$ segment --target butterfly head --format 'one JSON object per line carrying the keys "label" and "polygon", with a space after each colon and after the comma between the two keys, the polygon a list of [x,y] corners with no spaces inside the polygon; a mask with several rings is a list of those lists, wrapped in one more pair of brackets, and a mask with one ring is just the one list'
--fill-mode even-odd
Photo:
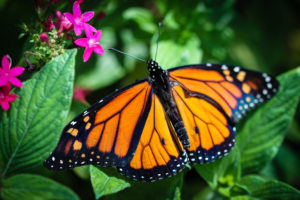
{"label": "butterfly head", "polygon": [[165,74],[165,71],[159,66],[157,62],[153,60],[149,60],[148,62],[147,60],[147,65],[149,73],[150,78],[154,81],[158,79]]}

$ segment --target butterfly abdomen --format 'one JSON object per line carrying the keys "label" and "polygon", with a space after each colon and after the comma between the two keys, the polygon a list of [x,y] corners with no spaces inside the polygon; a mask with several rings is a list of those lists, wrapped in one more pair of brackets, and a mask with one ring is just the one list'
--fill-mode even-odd
{"label": "butterfly abdomen", "polygon": [[188,148],[190,145],[189,139],[184,125],[182,121],[179,121],[174,124],[175,131],[177,134],[177,135],[181,142],[184,148]]}

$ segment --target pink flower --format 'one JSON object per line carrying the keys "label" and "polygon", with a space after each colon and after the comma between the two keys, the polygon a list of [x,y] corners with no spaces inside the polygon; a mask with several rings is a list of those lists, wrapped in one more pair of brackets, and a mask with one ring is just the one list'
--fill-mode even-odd
{"label": "pink flower", "polygon": [[8,110],[10,106],[9,103],[10,102],[14,101],[18,96],[16,95],[18,94],[9,94],[11,89],[11,85],[9,84],[8,84],[1,90],[0,91],[0,104],[3,110]]}
{"label": "pink flower", "polygon": [[59,28],[57,35],[59,35],[64,29],[67,32],[72,29],[73,24],[59,11],[57,11],[55,12],[56,18],[59,20],[55,22],[54,23],[55,26],[58,30]]}
{"label": "pink flower", "polygon": [[44,27],[45,27],[45,31],[49,31],[53,29],[54,27],[54,25],[52,19],[52,15],[49,15],[48,19],[47,17],[47,21],[43,21],[41,22]]}
{"label": "pink flower", "polygon": [[94,12],[90,11],[85,13],[81,15],[81,11],[78,0],[77,2],[76,0],[73,5],[73,16],[72,14],[67,12],[65,13],[64,14],[69,21],[74,25],[74,31],[77,36],[81,35],[83,28],[86,32],[87,29],[92,31],[96,33],[96,29],[90,25],[85,22],[88,22],[94,16]]}
{"label": "pink flower", "polygon": [[76,100],[77,100],[83,103],[84,104],[88,104],[87,99],[86,101],[86,96],[91,93],[91,90],[85,89],[78,86],[75,86],[73,94],[73,99]]}
{"label": "pink flower", "polygon": [[93,36],[93,34],[90,30],[86,30],[86,34],[87,38],[82,38],[75,40],[75,44],[82,47],[86,47],[86,48],[83,55],[83,61],[86,62],[90,57],[93,51],[98,54],[101,55],[105,54],[104,53],[104,51],[102,47],[100,46],[99,41],[100,40],[102,31],[101,30],[97,31]]}
{"label": "pink flower", "polygon": [[10,69],[11,65],[10,57],[7,55],[5,55],[2,59],[2,68],[0,68],[0,86],[4,86],[8,84],[9,82],[18,87],[23,87],[21,81],[15,77],[18,76],[24,72],[24,68],[22,67],[17,66]]}
{"label": "pink flower", "polygon": [[50,45],[49,40],[49,36],[48,38],[47,32],[46,34],[45,32],[40,35],[40,40],[43,42],[47,43],[47,45]]}

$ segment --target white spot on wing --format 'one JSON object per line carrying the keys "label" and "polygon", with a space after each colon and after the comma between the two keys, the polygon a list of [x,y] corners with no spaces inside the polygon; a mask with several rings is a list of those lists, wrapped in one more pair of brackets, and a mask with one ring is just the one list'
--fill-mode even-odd
{"label": "white spot on wing", "polygon": [[223,70],[227,70],[229,68],[225,65],[222,65],[221,68]]}
{"label": "white spot on wing", "polygon": [[264,96],[265,94],[266,96],[268,92],[265,88],[263,91]]}
{"label": "white spot on wing", "polygon": [[268,83],[267,86],[270,90],[272,88],[272,84],[270,83]]}
{"label": "white spot on wing", "polygon": [[234,67],[233,71],[235,72],[239,72],[240,71],[240,67]]}

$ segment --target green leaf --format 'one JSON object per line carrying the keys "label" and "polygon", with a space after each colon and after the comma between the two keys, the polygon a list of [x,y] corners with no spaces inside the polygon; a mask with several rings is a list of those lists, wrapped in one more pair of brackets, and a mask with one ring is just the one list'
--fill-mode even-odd
{"label": "green leaf", "polygon": [[283,200],[300,199],[300,191],[299,191],[292,187],[286,184],[279,181],[273,180],[266,180],[259,176],[255,175],[249,175],[242,178],[239,184],[241,184],[247,186],[251,193],[251,195],[250,196],[255,198],[270,199],[274,200],[278,199],[279,200]]}
{"label": "green leaf", "polygon": [[130,180],[131,186],[131,187],[125,190],[120,192],[113,195],[107,196],[106,198],[110,200],[118,199],[119,200],[125,200],[129,199],[134,200],[138,200],[147,198],[151,198],[153,200],[179,200],[180,198],[181,193],[181,189],[183,182],[183,177],[184,173],[182,172],[175,176],[158,181],[154,182],[148,182],[134,181]]}
{"label": "green leaf", "polygon": [[300,174],[299,171],[300,165],[299,154],[294,150],[287,145],[283,144],[285,145],[282,145],[279,151],[274,160],[274,164],[277,168],[273,170],[281,173],[279,174],[281,178],[280,180],[286,182],[290,184],[294,183],[296,184],[300,178]]}
{"label": "green leaf", "polygon": [[247,196],[243,195],[245,196],[239,196],[231,197],[230,200],[262,200],[260,198],[256,198]]}
{"label": "green leaf", "polygon": [[221,185],[228,186],[233,185],[240,178],[240,174],[239,149],[235,146],[228,155],[212,163],[201,165],[195,165],[194,167],[196,170],[209,185],[212,189],[214,189],[218,186],[219,182]]}
{"label": "green leaf", "polygon": [[17,91],[19,97],[11,104],[11,108],[7,111],[0,112],[0,161],[3,165],[3,177],[9,175],[34,169],[38,167],[42,166],[43,161],[49,154],[56,144],[64,124],[71,102],[73,90],[74,69],[76,50],[71,50],[66,53],[55,58],[47,64],[29,80],[23,83],[23,88]]}
{"label": "green leaf", "polygon": [[130,184],[127,182],[121,179],[119,179],[115,177],[109,176],[97,168],[93,166],[90,166],[90,174],[92,185],[95,195],[96,199],[98,199],[103,196],[119,192],[119,191],[123,190],[128,187],[130,187]]}
{"label": "green leaf", "polygon": [[[186,42],[182,43],[178,43],[174,40],[163,40],[159,42],[159,46],[156,60],[164,70],[175,66],[191,64],[200,63],[202,58],[202,51],[200,48],[200,42],[199,38],[195,35],[190,35]],[[153,40],[151,47],[151,54],[152,58],[155,58],[156,46],[156,36]]]}
{"label": "green leaf", "polygon": [[241,161],[243,173],[254,173],[259,171],[269,163],[277,153],[286,132],[292,120],[299,102],[300,90],[300,68],[298,68],[283,74],[278,77],[280,83],[279,92],[269,101],[263,105],[248,118],[237,135],[237,143],[240,149],[241,155]]}
{"label": "green leaf", "polygon": [[148,10],[143,8],[137,7],[133,7],[128,9],[123,13],[123,18],[126,20],[132,20],[136,22],[139,26],[139,28],[143,30],[152,34],[156,31],[158,26],[154,23],[154,19],[152,13]]}
{"label": "green leaf", "polygon": [[27,200],[52,200],[56,199],[63,200],[76,200],[80,198],[70,189],[65,186],[58,183],[52,180],[38,175],[26,174],[19,174],[14,176],[13,176],[3,180],[2,184],[2,188],[1,197],[5,200],[14,200],[18,199]]}
{"label": "green leaf", "polygon": [[236,183],[236,184],[232,186],[229,190],[229,194],[231,194],[228,196],[237,196],[246,195],[250,194],[250,192],[246,186]]}
{"label": "green leaf", "polygon": [[90,176],[90,172],[89,167],[88,165],[83,165],[85,166],[75,167],[73,170],[73,171],[76,175],[82,179],[87,180],[88,180]]}

